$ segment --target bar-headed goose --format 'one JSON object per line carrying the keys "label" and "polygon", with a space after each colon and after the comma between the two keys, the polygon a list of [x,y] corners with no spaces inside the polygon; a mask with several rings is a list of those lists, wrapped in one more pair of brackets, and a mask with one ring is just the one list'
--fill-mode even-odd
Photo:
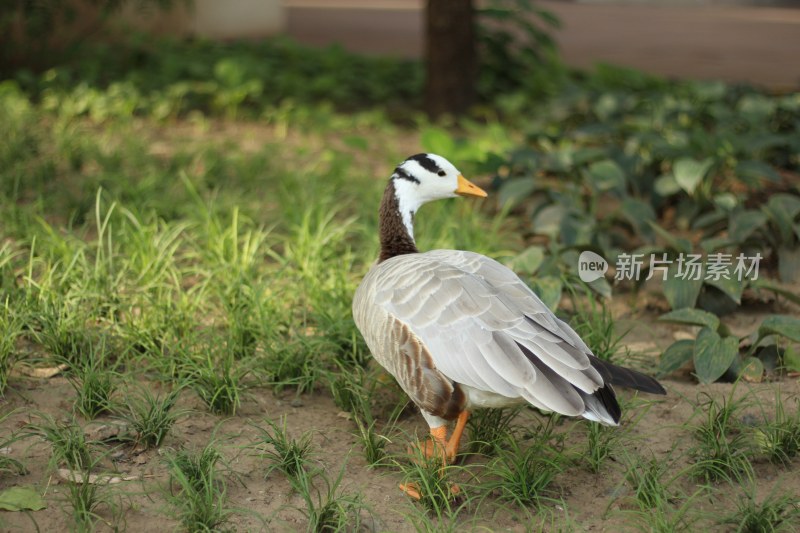
{"label": "bar-headed goose", "polygon": [[[526,402],[541,409],[617,426],[621,413],[612,384],[664,395],[663,387],[652,377],[597,359],[570,326],[556,317],[514,272],[489,257],[467,251],[437,250],[420,253],[415,245],[412,223],[417,210],[426,202],[463,195],[485,197],[487,193],[464,178],[450,162],[435,154],[417,154],[402,162],[395,170],[385,190],[380,207],[380,256],[356,291],[353,303],[354,320],[376,360],[397,379],[398,383],[421,410],[436,445],[424,448],[429,455],[438,448],[446,461],[454,459],[470,409],[508,406]],[[447,439],[446,424],[457,420],[451,439]]]}

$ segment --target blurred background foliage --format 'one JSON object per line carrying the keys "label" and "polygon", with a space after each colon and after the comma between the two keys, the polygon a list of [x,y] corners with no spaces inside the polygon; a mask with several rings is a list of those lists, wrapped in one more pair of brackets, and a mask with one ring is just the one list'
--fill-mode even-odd
{"label": "blurred background foliage", "polygon": [[[619,290],[640,290],[640,283],[612,283],[604,277],[586,286],[577,276],[577,254],[589,248],[614,264],[621,254],[643,255],[642,280],[649,273],[651,253],[675,262],[681,253],[763,256],[759,280],[738,282],[730,270],[727,279],[683,280],[671,275],[660,287],[668,311],[687,310],[676,321],[708,328],[702,343],[677,343],[665,356],[662,372],[674,370],[689,361],[713,361],[705,381],[743,370],[761,351],[780,361],[785,351],[785,340],[800,337],[796,319],[755,329],[751,348],[726,341],[729,334],[706,316],[722,316],[767,296],[800,303],[796,291],[800,262],[800,93],[771,94],[755,87],[709,82],[668,80],[623,68],[599,64],[592,72],[574,72],[561,62],[550,32],[559,25],[554,16],[530,1],[495,1],[477,12],[480,71],[475,83],[479,99],[469,116],[431,123],[420,113],[424,70],[420,61],[355,55],[340,47],[310,48],[281,37],[252,42],[220,42],[158,38],[136,33],[121,39],[70,42],[59,55],[32,49],[39,56],[22,67],[5,45],[0,86],[0,181],[5,235],[20,235],[30,230],[31,215],[26,206],[38,204],[78,226],[91,219],[98,187],[122,201],[146,197],[164,220],[181,218],[187,207],[174,199],[187,193],[178,177],[195,156],[181,151],[166,162],[149,161],[144,141],[131,140],[123,154],[100,150],[76,125],[88,123],[108,127],[144,119],[167,125],[184,120],[240,120],[292,125],[334,133],[343,123],[357,132],[343,138],[348,149],[367,151],[372,146],[358,131],[358,122],[388,129],[412,126],[420,131],[422,148],[444,155],[471,172],[492,176],[498,211],[510,216],[522,239],[510,262],[553,309],[565,294],[587,291],[602,299]],[[246,188],[263,178],[254,169],[276,165],[276,153],[265,151],[249,159],[232,160],[212,150],[203,153],[205,191],[222,191],[235,175]],[[5,2],[0,9],[0,35],[23,19],[22,32],[41,35],[57,19],[71,16],[67,2]],[[97,2],[102,18],[120,8],[124,1]],[[334,159],[327,172],[344,175],[351,159]],[[335,337],[349,346],[352,330],[335,327]],[[142,162],[131,175],[130,161]],[[157,1],[148,3],[158,8],[171,2]],[[104,172],[86,171],[94,165]]]}

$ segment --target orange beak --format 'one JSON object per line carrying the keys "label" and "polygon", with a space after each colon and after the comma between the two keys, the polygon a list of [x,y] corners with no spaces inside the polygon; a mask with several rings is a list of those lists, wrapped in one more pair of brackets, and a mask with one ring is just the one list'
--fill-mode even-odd
{"label": "orange beak", "polygon": [[488,197],[487,193],[482,189],[472,183],[465,178],[461,174],[458,177],[458,185],[455,193],[459,195],[465,196]]}

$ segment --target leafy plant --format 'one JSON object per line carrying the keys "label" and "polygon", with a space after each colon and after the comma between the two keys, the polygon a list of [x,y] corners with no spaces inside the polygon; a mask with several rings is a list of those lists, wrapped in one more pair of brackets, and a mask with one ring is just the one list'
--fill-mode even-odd
{"label": "leafy plant", "polygon": [[[760,381],[765,370],[764,361],[758,357],[778,352],[776,347],[771,352],[765,350],[770,346],[776,346],[776,337],[783,337],[795,342],[800,342],[800,320],[790,316],[773,315],[764,319],[755,334],[755,340],[748,351],[740,354],[738,338],[732,335],[726,326],[713,314],[697,309],[683,308],[664,315],[658,320],[701,327],[695,340],[685,339],[676,341],[663,352],[659,362],[659,375],[666,375],[682,367],[690,361],[694,362],[695,374],[701,383],[711,383],[725,376],[743,376],[753,381]],[[762,352],[756,352],[760,345]]]}
{"label": "leafy plant", "polygon": [[[490,101],[498,95],[522,91],[535,94],[546,94],[554,88],[565,74],[565,70],[558,62],[556,54],[557,45],[549,32],[560,27],[560,22],[553,13],[536,5],[532,0],[493,0],[477,9],[480,72],[477,88],[478,93],[485,101]],[[542,71],[549,73],[549,78]]]}

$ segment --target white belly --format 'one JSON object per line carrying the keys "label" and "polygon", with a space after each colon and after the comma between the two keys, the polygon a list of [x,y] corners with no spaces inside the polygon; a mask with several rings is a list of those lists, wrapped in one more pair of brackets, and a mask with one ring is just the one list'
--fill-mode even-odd
{"label": "white belly", "polygon": [[472,410],[478,408],[500,408],[514,406],[527,403],[522,397],[511,398],[494,393],[481,390],[462,384],[458,385],[466,393],[467,399],[466,410]]}

